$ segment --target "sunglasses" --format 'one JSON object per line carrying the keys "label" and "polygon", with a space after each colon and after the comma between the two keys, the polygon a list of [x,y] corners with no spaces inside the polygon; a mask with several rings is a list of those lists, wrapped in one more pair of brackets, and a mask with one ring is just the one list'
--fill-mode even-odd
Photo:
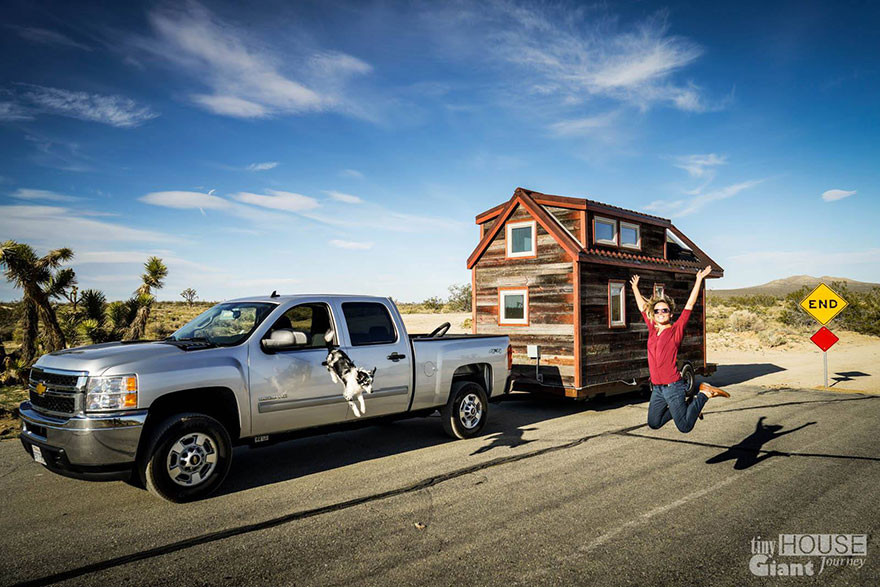
{"label": "sunglasses", "polygon": [[654,309],[654,314],[666,314],[670,313],[670,310],[668,308],[664,308],[662,309]]}

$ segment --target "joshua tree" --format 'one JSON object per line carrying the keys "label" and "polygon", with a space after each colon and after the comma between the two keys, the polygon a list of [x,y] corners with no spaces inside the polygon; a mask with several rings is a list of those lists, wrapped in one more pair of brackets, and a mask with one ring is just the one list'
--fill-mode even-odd
{"label": "joshua tree", "polygon": [[87,339],[92,343],[98,343],[106,341],[110,335],[107,331],[107,308],[106,297],[101,291],[93,289],[88,289],[83,291],[79,300],[82,304],[83,314],[82,318],[77,322],[77,331],[81,338]]}
{"label": "joshua tree", "polygon": [[168,273],[168,269],[159,257],[150,257],[144,265],[146,271],[142,276],[142,285],[135,291],[134,296],[138,304],[138,309],[134,319],[125,334],[124,340],[135,340],[140,338],[144,335],[152,306],[155,299],[151,292],[164,286],[163,281]]}
{"label": "joshua tree", "polygon": [[36,353],[36,342],[38,331],[38,320],[43,323],[46,336],[46,350],[50,352],[64,348],[66,343],[65,338],[57,319],[55,311],[50,302],[50,297],[60,297],[66,289],[77,283],[72,269],[64,269],[54,272],[63,262],[70,260],[73,256],[73,251],[68,248],[54,249],[40,259],[29,245],[9,240],[0,245],[0,265],[5,269],[5,277],[16,287],[22,289],[24,306],[23,327],[24,332],[21,350],[21,360],[29,366]]}
{"label": "joshua tree", "polygon": [[192,306],[194,301],[198,297],[196,291],[192,288],[188,288],[183,291],[179,294],[187,301],[188,306]]}

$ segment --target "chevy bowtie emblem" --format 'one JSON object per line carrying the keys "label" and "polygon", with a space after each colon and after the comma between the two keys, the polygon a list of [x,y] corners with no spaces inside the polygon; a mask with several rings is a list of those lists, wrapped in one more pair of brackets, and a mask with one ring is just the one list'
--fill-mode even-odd
{"label": "chevy bowtie emblem", "polygon": [[35,392],[39,395],[43,395],[47,389],[46,385],[42,382],[40,382],[36,385]]}

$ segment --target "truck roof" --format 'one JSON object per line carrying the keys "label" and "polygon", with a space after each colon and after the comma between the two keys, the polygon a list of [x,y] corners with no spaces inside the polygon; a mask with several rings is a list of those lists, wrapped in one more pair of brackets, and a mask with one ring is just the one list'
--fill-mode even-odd
{"label": "truck roof", "polygon": [[271,295],[259,296],[251,296],[226,300],[220,303],[233,302],[258,302],[281,303],[293,300],[310,298],[335,299],[377,300],[388,300],[389,298],[385,296],[378,296],[351,294],[328,294],[322,293],[308,294],[305,293],[301,294],[296,294],[280,295],[273,297]]}

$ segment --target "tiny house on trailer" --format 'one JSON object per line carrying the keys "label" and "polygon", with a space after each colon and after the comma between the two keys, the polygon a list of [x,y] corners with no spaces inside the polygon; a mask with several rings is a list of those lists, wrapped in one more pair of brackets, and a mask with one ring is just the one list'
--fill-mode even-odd
{"label": "tiny house on trailer", "polygon": [[[511,199],[476,216],[481,239],[466,263],[472,274],[472,333],[509,335],[513,354],[514,389],[549,392],[580,399],[596,395],[633,390],[649,382],[647,355],[648,330],[629,287],[630,276],[640,275],[640,291],[647,300],[656,292],[675,300],[675,320],[680,314],[693,287],[698,270],[711,264],[710,278],[722,277],[724,270],[667,219],[580,198],[556,196],[517,188]],[[717,366],[706,361],[705,314],[705,283],[688,322],[678,356],[679,369],[692,388],[695,374],[710,376]]]}

